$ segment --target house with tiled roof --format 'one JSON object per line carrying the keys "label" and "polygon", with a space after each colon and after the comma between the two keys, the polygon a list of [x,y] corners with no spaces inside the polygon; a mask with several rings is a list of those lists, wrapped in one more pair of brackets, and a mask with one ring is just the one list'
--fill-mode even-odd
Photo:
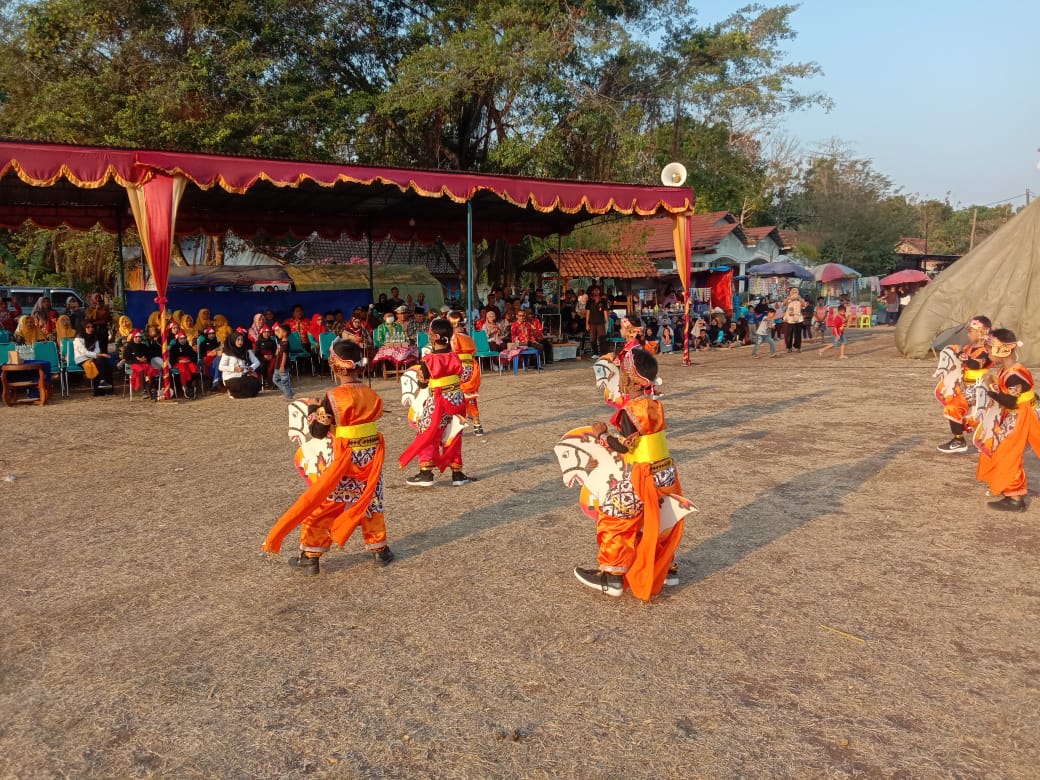
{"label": "house with tiled roof", "polygon": [[919,270],[934,276],[957,260],[961,256],[954,254],[941,254],[929,251],[927,238],[915,237],[901,237],[896,245],[895,252],[900,259],[897,265],[897,270],[913,269]]}
{"label": "house with tiled roof", "polygon": [[[735,275],[744,275],[749,267],[774,260],[783,252],[784,241],[777,227],[744,228],[739,225],[735,217],[728,210],[692,215],[690,233],[692,256],[691,264],[694,272],[725,266],[733,270]],[[661,275],[677,274],[671,219],[633,220],[620,237],[620,247],[627,251],[644,252],[653,260]]]}

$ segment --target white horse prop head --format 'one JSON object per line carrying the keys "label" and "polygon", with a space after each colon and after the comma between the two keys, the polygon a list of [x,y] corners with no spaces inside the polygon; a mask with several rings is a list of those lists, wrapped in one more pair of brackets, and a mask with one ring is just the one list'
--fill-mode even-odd
{"label": "white horse prop head", "polygon": [[949,346],[940,351],[938,367],[932,376],[940,380],[935,390],[936,396],[940,401],[950,397],[954,394],[957,382],[961,379],[963,372],[962,364],[955,347]]}
{"label": "white horse prop head", "polygon": [[312,479],[321,473],[333,459],[332,441],[330,437],[318,438],[311,435],[307,419],[308,411],[306,404],[300,401],[294,401],[288,405],[289,426],[288,436],[298,447],[294,460],[296,467],[306,479]]}
{"label": "white horse prop head", "polygon": [[[563,481],[569,487],[581,485],[580,505],[583,512],[594,519],[598,517],[598,507],[611,503],[616,503],[620,494],[631,494],[630,477],[630,468],[624,461],[623,457],[602,445],[589,426],[572,429],[555,445],[554,450],[563,474]],[[664,495],[660,501],[660,530],[665,531],[698,509],[689,500],[679,495]],[[629,496],[634,501],[638,501],[633,494]]]}
{"label": "white horse prop head", "polygon": [[[408,409],[408,421],[413,428],[418,428],[418,421],[429,418],[432,414],[434,401],[427,387],[422,387],[419,382],[419,373],[415,367],[402,372],[400,380],[402,393],[401,398],[402,405]],[[462,432],[465,427],[465,420],[460,420],[456,414],[445,429],[442,441],[445,445]]]}
{"label": "white horse prop head", "polygon": [[612,406],[620,406],[624,400],[620,385],[620,367],[613,362],[611,354],[597,359],[593,365],[596,387],[603,392],[605,401]]}

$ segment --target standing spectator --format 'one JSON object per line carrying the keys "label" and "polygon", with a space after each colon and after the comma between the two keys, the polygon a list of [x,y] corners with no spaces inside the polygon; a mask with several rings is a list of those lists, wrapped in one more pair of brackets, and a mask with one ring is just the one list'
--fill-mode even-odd
{"label": "standing spectator", "polygon": [[85,321],[90,321],[95,324],[97,338],[101,341],[102,351],[108,352],[109,332],[113,321],[113,317],[110,308],[105,304],[101,294],[95,292],[88,298],[88,306],[85,316]]}
{"label": "standing spectator", "polygon": [[74,296],[68,296],[66,302],[66,314],[69,316],[72,327],[78,331],[81,330],[85,321],[86,313],[81,307],[79,299]]}
{"label": "standing spectator", "polygon": [[886,287],[884,295],[886,318],[886,322],[891,325],[896,325],[900,313],[899,292],[897,288],[893,286]]}
{"label": "standing spectator", "polygon": [[419,315],[425,316],[428,310],[425,300],[425,294],[421,292],[416,295],[414,308],[414,312],[418,319]]}
{"label": "standing spectator", "polygon": [[56,326],[57,313],[52,306],[50,297],[46,296],[40,296],[32,310],[32,314],[37,315],[44,330],[48,335],[53,334]]}
{"label": "standing spectator", "polygon": [[825,305],[823,297],[818,297],[815,306],[812,317],[812,323],[814,331],[813,341],[824,342],[826,333],[827,309]]}
{"label": "standing spectator", "polygon": [[12,298],[8,297],[0,298],[0,327],[8,331],[13,332],[17,327],[19,323],[19,319],[22,315],[22,311],[20,305]]}
{"label": "standing spectator", "polygon": [[788,353],[801,351],[803,315],[803,301],[797,288],[791,288],[785,303],[783,320],[785,324],[785,345]]}
{"label": "standing spectator", "polygon": [[400,298],[399,288],[395,286],[390,289],[390,296],[387,302],[389,310],[395,310],[406,303]]}
{"label": "standing spectator", "polygon": [[586,310],[585,322],[586,330],[589,334],[590,348],[594,359],[607,352],[606,332],[606,320],[611,304],[602,296],[599,286],[592,286],[590,290],[590,295]]}
{"label": "standing spectator", "polygon": [[899,309],[898,311],[900,317],[903,311],[911,302],[911,295],[908,289],[901,287],[899,289]]}
{"label": "standing spectator", "polygon": [[272,383],[282,391],[286,399],[290,401],[294,400],[294,394],[291,386],[288,362],[290,355],[290,350],[288,340],[288,331],[284,325],[279,324],[273,329],[276,342],[276,349],[271,364],[272,371],[271,378]]}

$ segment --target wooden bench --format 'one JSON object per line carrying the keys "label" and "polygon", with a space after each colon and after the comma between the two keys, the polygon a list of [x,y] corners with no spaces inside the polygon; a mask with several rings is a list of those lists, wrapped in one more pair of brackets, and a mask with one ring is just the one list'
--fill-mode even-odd
{"label": "wooden bench", "polygon": [[[35,361],[25,364],[6,364],[0,367],[0,381],[2,381],[2,397],[4,405],[13,406],[19,403],[30,403],[38,405],[45,405],[49,398],[51,390],[50,369],[49,363]],[[19,398],[20,391],[36,388],[38,397],[34,398],[29,397]]]}

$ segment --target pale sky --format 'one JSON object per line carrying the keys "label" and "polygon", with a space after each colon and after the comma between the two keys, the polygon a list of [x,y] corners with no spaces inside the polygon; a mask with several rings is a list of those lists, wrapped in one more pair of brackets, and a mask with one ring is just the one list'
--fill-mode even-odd
{"label": "pale sky", "polygon": [[[1040,193],[1040,0],[1000,0],[984,3],[961,0],[873,0],[867,3],[838,0],[804,0],[790,18],[798,38],[784,43],[792,61],[816,61],[825,74],[805,83],[806,91],[824,91],[836,104],[830,113],[814,110],[791,116],[784,128],[807,152],[835,136],[851,144],[855,156],[873,160],[874,169],[890,178],[904,194],[941,199],[947,196],[954,207],[1010,201],[1016,207],[1024,204],[1027,187],[1035,199]],[[700,25],[720,21],[744,3],[722,0],[694,1]]]}

